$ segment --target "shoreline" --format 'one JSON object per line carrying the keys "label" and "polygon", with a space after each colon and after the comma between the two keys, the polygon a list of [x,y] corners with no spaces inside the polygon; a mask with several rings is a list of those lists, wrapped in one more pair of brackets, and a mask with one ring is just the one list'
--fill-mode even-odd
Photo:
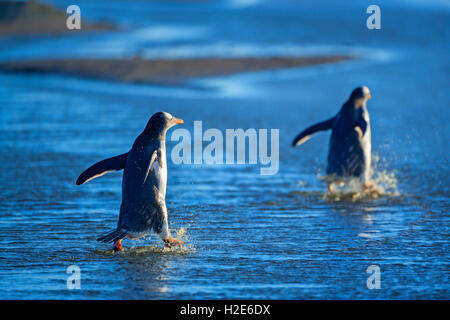
{"label": "shoreline", "polygon": [[[183,85],[188,79],[228,75],[249,72],[274,70],[341,62],[358,57],[337,55],[305,57],[298,56],[286,57],[274,56],[270,57],[243,57],[231,58],[213,57],[169,59],[159,58],[146,60],[140,57],[120,58],[115,59],[107,58],[74,58],[60,59],[56,58],[8,61],[0,62],[0,71],[14,73],[57,74],[128,83],[166,85]],[[115,26],[108,23],[95,23],[83,22],[81,30],[67,30],[66,25],[67,14],[59,8],[34,1],[26,2],[0,1],[0,37],[18,36],[37,37],[52,35],[88,32],[117,30]]]}
{"label": "shoreline", "polygon": [[228,75],[246,72],[275,70],[340,62],[355,59],[354,57],[339,55],[311,57],[273,57],[219,58],[215,57],[205,58],[171,59],[161,59],[145,60],[140,58],[122,59],[62,59],[32,60],[0,62],[0,71],[18,73],[51,74],[59,74],[76,76],[94,79],[108,80],[128,83],[166,85],[183,85],[188,79]]}

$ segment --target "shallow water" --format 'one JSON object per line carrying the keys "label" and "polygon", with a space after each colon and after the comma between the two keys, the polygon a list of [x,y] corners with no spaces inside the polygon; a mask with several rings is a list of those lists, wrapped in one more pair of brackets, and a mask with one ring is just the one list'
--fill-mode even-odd
{"label": "shallow water", "polygon": [[[117,0],[107,10],[101,3],[79,1],[83,11],[90,18],[106,18],[136,30],[134,38],[125,33],[37,40],[2,40],[0,58],[27,57],[91,56],[98,47],[97,55],[132,55],[141,51],[150,56],[166,51],[175,56],[193,56],[197,45],[213,52],[219,43],[230,54],[268,55],[286,50],[304,50],[310,54],[342,52],[361,55],[359,60],[331,65],[253,73],[197,80],[177,88],[113,83],[54,75],[0,74],[1,190],[0,297],[4,299],[218,299],[227,298],[284,299],[350,298],[367,299],[450,298],[449,271],[449,127],[447,122],[449,94],[449,10],[438,2],[428,6],[401,1],[383,5],[382,31],[366,30],[364,9],[352,2],[345,8],[335,8],[332,1],[311,13],[313,2],[300,6],[291,3],[275,7],[274,1],[258,2],[251,7],[239,6],[239,1],[187,5],[179,4],[170,9],[160,3],[145,3],[147,10]],[[126,151],[154,112],[164,110],[184,119],[184,128],[193,129],[193,120],[202,120],[205,128],[280,128],[280,170],[275,176],[260,176],[259,166],[238,166],[176,165],[170,161],[167,203],[172,230],[186,241],[185,248],[165,249],[154,236],[141,241],[124,240],[125,252],[112,253],[109,246],[95,242],[96,237],[116,226],[121,194],[121,173],[111,173],[80,187],[73,184],[81,171],[94,162]],[[352,189],[331,197],[325,195],[326,183],[320,179],[324,174],[329,133],[318,135],[297,149],[290,148],[291,140],[302,128],[335,114],[352,89],[364,83],[371,89],[373,98],[368,105],[371,118],[373,152],[377,160],[374,173],[383,189],[374,196],[362,196]],[[66,289],[67,267],[74,264],[81,268],[81,290]],[[381,290],[368,290],[366,268],[371,265],[381,266]],[[169,36],[159,40],[151,30],[164,27]],[[168,153],[174,146],[168,135]]]}

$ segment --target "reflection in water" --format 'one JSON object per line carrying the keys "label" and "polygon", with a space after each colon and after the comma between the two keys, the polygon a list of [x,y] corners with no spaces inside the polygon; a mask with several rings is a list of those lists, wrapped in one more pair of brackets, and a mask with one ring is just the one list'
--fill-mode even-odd
{"label": "reflection in water", "polygon": [[127,274],[128,276],[125,282],[125,286],[134,291],[141,291],[155,295],[156,294],[163,294],[168,292],[169,288],[167,284],[169,282],[171,270],[173,265],[177,261],[172,261],[173,256],[160,253],[150,253],[148,252],[144,255],[126,254],[121,257],[119,264],[123,273]]}

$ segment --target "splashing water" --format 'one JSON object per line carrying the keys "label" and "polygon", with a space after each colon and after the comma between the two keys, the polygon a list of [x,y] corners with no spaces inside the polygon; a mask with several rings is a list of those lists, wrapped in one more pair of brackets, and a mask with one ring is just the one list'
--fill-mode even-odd
{"label": "splashing water", "polygon": [[178,240],[186,241],[188,240],[188,236],[187,229],[185,227],[181,227],[177,232],[176,230],[176,234],[175,238]]}
{"label": "splashing water", "polygon": [[347,182],[342,186],[334,184],[332,194],[325,194],[324,198],[335,201],[348,200],[353,201],[367,199],[375,199],[380,197],[397,196],[400,194],[397,190],[397,180],[394,174],[384,171],[376,173],[375,179],[370,180],[374,184],[368,188],[364,188],[363,183],[358,178],[352,179]]}
{"label": "splashing water", "polygon": [[[370,172],[370,181],[373,185],[368,188],[364,188],[363,184],[359,178],[353,178],[341,184],[335,183],[333,185],[333,194],[324,194],[324,199],[335,201],[350,200],[350,201],[374,199],[382,197],[388,197],[399,196],[400,194],[397,187],[398,181],[394,173],[395,172],[390,172],[386,169],[382,168],[382,164],[379,156],[375,154],[372,157],[372,166]],[[327,180],[327,176],[323,177],[319,177],[323,180]]]}
{"label": "splashing water", "polygon": [[132,255],[155,254],[190,254],[196,252],[191,246],[173,247],[169,248],[156,245],[150,245],[148,246],[133,246],[129,248],[124,248],[124,250],[120,252],[115,252],[111,249],[107,250],[98,249],[93,252],[100,255],[110,256],[119,255]]}
{"label": "splashing water", "polygon": [[170,248],[157,245],[156,244],[144,246],[137,246],[135,242],[140,242],[145,241],[151,239],[150,234],[140,239],[133,239],[134,244],[128,247],[124,246],[124,250],[121,252],[115,252],[111,249],[104,250],[100,249],[93,251],[98,254],[110,256],[111,255],[123,254],[130,255],[137,255],[150,253],[169,254],[187,254],[194,253],[196,248],[191,244],[186,244],[188,237],[187,228],[183,227],[177,230],[171,230],[171,234],[175,234],[175,240],[181,240],[185,242],[180,248],[175,246]]}

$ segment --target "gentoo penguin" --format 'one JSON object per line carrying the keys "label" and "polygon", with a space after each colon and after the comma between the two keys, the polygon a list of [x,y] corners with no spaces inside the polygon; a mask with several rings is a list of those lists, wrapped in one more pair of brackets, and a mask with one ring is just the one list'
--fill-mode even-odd
{"label": "gentoo penguin", "polygon": [[165,139],[167,130],[176,124],[182,124],[183,120],[175,118],[171,114],[164,112],[158,112],[151,117],[142,133],[138,136],[129,152],[99,162],[86,169],[77,179],[76,184],[81,185],[112,170],[119,170],[124,169],[122,183],[122,200],[117,228],[96,240],[107,243],[114,242],[114,251],[122,251],[121,242],[123,238],[139,238],[151,232],[157,234],[163,241],[166,248],[175,245],[179,246],[184,242],[172,238],[168,226],[168,215],[165,201],[167,180],[167,169]]}
{"label": "gentoo penguin", "polygon": [[328,160],[326,172],[329,179],[328,191],[331,195],[333,182],[337,182],[342,185],[344,178],[359,177],[363,183],[364,190],[373,186],[369,180],[370,176],[371,158],[371,134],[369,114],[366,106],[367,100],[371,98],[370,90],[365,86],[354,89],[349,98],[343,105],[338,113],[332,118],[314,125],[301,132],[294,140],[292,144],[293,147],[299,146],[306,141],[315,133],[319,131],[332,130],[329,146]]}

